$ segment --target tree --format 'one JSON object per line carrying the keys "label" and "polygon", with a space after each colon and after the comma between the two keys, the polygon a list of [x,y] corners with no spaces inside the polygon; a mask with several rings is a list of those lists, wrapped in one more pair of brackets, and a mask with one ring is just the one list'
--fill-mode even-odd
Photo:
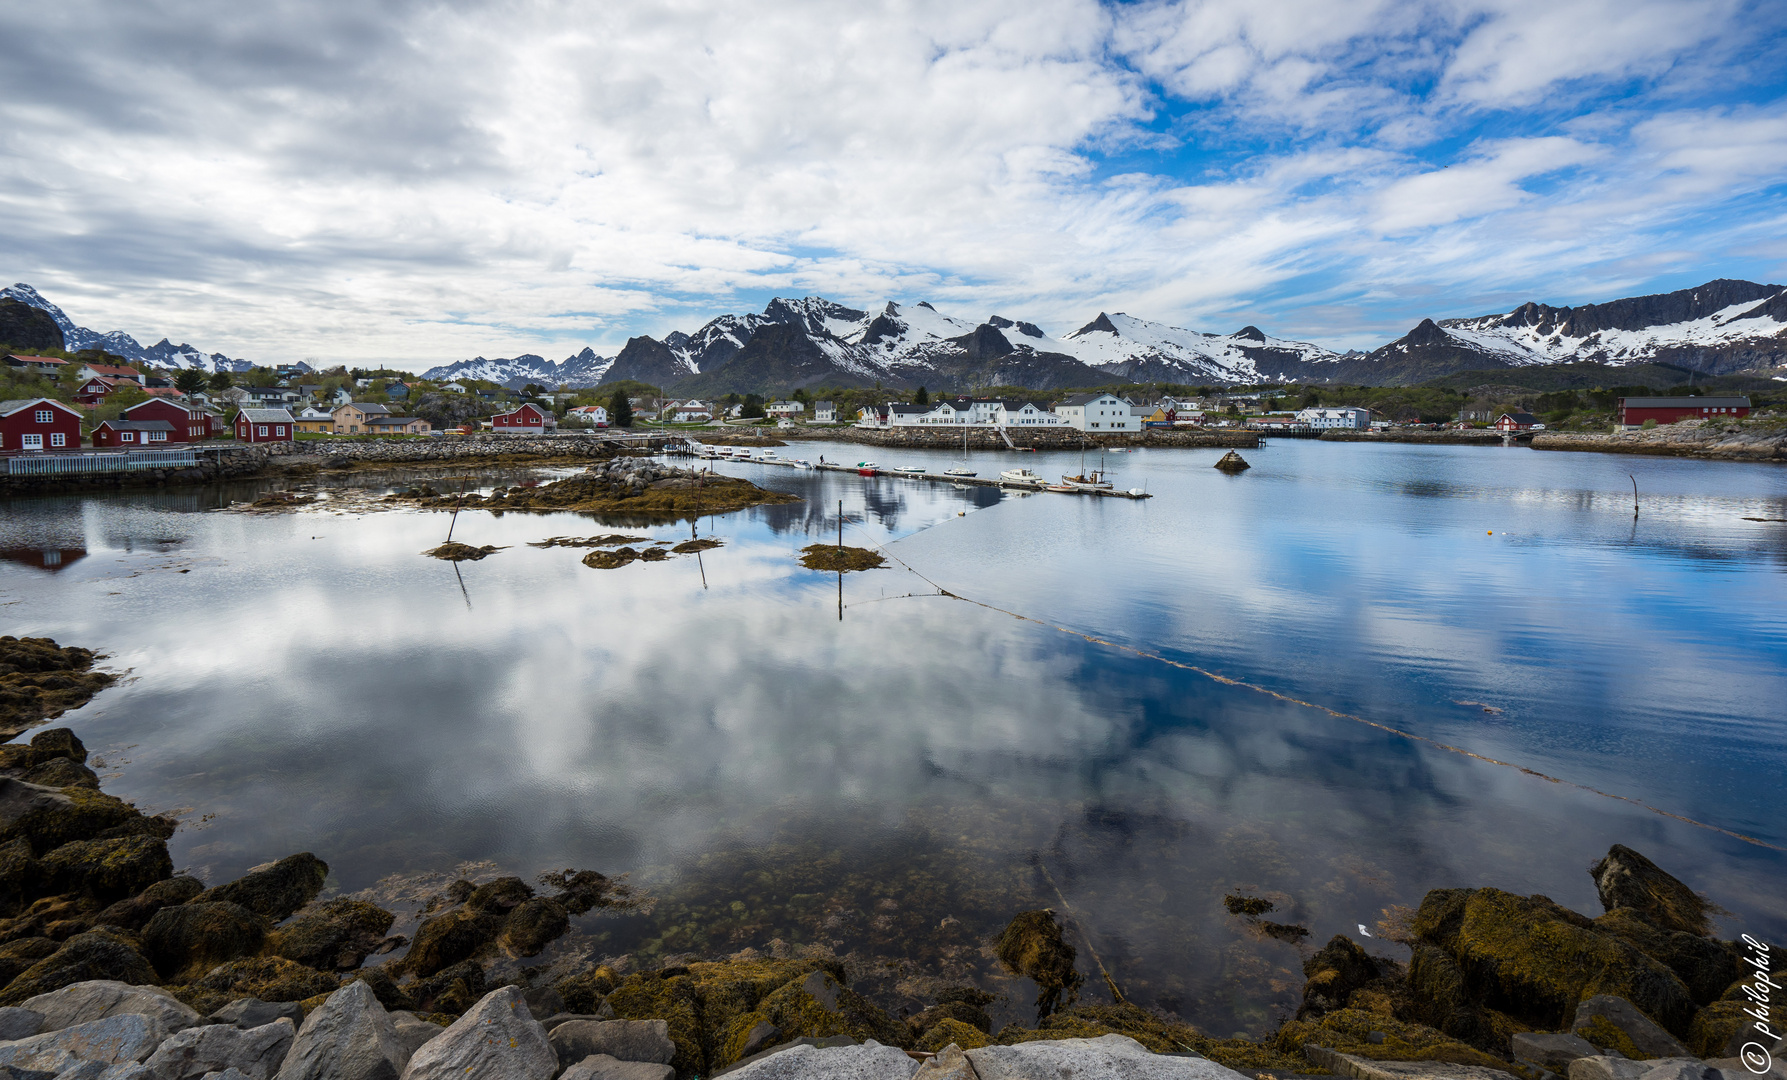
{"label": "tree", "polygon": [[747,419],[762,418],[766,415],[763,396],[756,394],[746,394],[743,400],[740,416]]}
{"label": "tree", "polygon": [[539,383],[529,382],[523,386],[523,393],[529,396],[537,397],[545,393],[544,389]]}
{"label": "tree", "polygon": [[929,396],[925,387],[921,385],[917,390],[914,396],[914,404],[922,406],[929,404]]}
{"label": "tree", "polygon": [[203,389],[207,382],[205,374],[197,369],[185,368],[176,373],[173,380],[175,387],[183,393],[189,394],[197,392]]}
{"label": "tree", "polygon": [[227,389],[233,385],[232,375],[226,371],[220,370],[213,373],[206,382],[209,388],[215,392]]}
{"label": "tree", "polygon": [[616,427],[631,428],[633,421],[633,414],[631,405],[627,395],[624,390],[616,390],[610,399],[608,410],[611,424]]}

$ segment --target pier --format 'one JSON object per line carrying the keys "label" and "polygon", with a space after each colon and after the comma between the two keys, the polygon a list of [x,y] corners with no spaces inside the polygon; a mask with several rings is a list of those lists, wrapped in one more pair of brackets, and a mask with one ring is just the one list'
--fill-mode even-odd
{"label": "pier", "polygon": [[[1140,500],[1153,497],[1146,492],[1121,489],[1100,489],[1078,488],[1067,491],[1060,491],[1046,483],[1030,484],[1009,482],[998,477],[961,476],[944,473],[913,472],[877,467],[871,470],[854,465],[827,463],[809,463],[808,467],[815,471],[898,478],[934,483],[1001,488],[1018,491],[1097,496]],[[735,456],[729,453],[703,453],[704,448],[690,443],[665,447],[666,454],[698,457],[709,460],[783,466],[798,469],[802,468],[794,459]]]}

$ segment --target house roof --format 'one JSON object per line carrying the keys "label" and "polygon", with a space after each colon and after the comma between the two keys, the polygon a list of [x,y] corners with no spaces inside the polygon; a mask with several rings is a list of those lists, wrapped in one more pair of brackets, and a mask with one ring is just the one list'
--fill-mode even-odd
{"label": "house roof", "polygon": [[171,432],[175,430],[174,426],[169,422],[164,420],[146,421],[106,420],[95,426],[108,426],[116,430],[127,431],[160,431]]}
{"label": "house roof", "polygon": [[1527,412],[1515,412],[1513,413],[1502,413],[1501,415],[1512,419],[1516,424],[1527,425],[1531,425],[1539,423],[1538,418],[1532,414]]}
{"label": "house roof", "polygon": [[898,414],[919,414],[931,411],[931,407],[927,405],[921,405],[901,403],[889,403],[885,411]]}
{"label": "house roof", "polygon": [[415,422],[418,418],[414,417],[385,415],[369,417],[366,423],[371,426],[402,426]]}
{"label": "house roof", "polygon": [[87,364],[83,366],[98,375],[108,375],[113,377],[135,379],[139,374],[134,368],[97,364]]}
{"label": "house roof", "polygon": [[32,355],[10,354],[4,358],[9,361],[42,365],[66,365],[68,361],[58,358]]}
{"label": "house roof", "polygon": [[1620,399],[1623,406],[1633,408],[1719,408],[1750,407],[1751,403],[1747,396],[1720,397],[1688,397],[1629,397]]}
{"label": "house roof", "polygon": [[345,408],[351,407],[359,410],[370,417],[389,414],[390,410],[383,404],[356,401],[340,407]]}
{"label": "house roof", "polygon": [[150,405],[160,404],[167,405],[172,405],[185,411],[186,407],[183,403],[169,401],[164,397],[152,396],[149,400],[136,403],[125,408],[122,413],[127,416],[132,412]]}
{"label": "house roof", "polygon": [[84,415],[61,402],[42,397],[29,399],[13,399],[0,402],[0,417],[5,417],[29,407],[41,404],[53,406],[78,417]]}
{"label": "house roof", "polygon": [[286,409],[244,409],[238,414],[252,423],[270,423],[274,422],[295,423],[294,419]]}
{"label": "house roof", "polygon": [[1107,393],[1083,393],[1071,395],[1059,404],[1067,406],[1079,406],[1108,397],[1123,404],[1123,399]]}

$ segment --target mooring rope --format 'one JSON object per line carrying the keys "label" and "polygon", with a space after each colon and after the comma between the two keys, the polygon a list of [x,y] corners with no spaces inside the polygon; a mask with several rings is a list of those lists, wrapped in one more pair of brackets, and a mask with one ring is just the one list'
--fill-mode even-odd
{"label": "mooring rope", "polygon": [[[1392,735],[1496,766],[1510,768],[1545,781],[1633,805],[1658,815],[1770,850],[1787,851],[1787,847],[1651,805],[1637,798],[1608,791],[1481,754],[1357,715],[1298,698],[1264,686],[1216,673],[1200,666],[1171,659],[1159,653],[1103,638],[1091,633],[1030,616],[990,603],[966,597],[944,588],[888,549],[893,540],[878,545],[871,539],[874,548],[938,591],[937,595],[965,603],[1079,638],[1085,641],[1197,674],[1217,683],[1249,690],[1286,703],[1322,712],[1333,718],[1353,721]],[[852,531],[864,531],[852,523]]]}

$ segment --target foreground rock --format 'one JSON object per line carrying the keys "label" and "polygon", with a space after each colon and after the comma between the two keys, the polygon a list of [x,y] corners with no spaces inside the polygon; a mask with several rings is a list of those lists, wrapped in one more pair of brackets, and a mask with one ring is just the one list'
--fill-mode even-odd
{"label": "foreground rock", "polygon": [[196,1012],[160,987],[133,985],[107,980],[80,983],[26,1000],[22,1007],[41,1015],[43,1030],[53,1030],[118,1015],[133,1014],[148,1016],[170,1032],[202,1023]]}
{"label": "foreground rock", "polygon": [[968,1051],[964,1054],[980,1080],[1034,1080],[1038,1078],[1116,1076],[1138,1080],[1248,1080],[1238,1073],[1203,1058],[1158,1055],[1123,1035],[1107,1035],[1099,1038],[1028,1042],[1017,1046],[991,1046]]}
{"label": "foreground rock", "polygon": [[282,1017],[266,1025],[245,1029],[229,1025],[211,1025],[186,1029],[167,1038],[144,1063],[156,1080],[198,1080],[210,1073],[234,1069],[254,1080],[270,1080],[278,1071],[294,1041],[295,1027],[291,1019]]}
{"label": "foreground rock", "polygon": [[0,1046],[0,1066],[60,1073],[80,1062],[103,1062],[107,1064],[144,1061],[168,1035],[167,1031],[156,1019],[136,1014],[121,1014],[49,1032]]}
{"label": "foreground rock", "polygon": [[860,1045],[822,1048],[806,1045],[798,1045],[779,1051],[725,1074],[728,1080],[906,1080],[918,1070],[918,1062],[896,1047],[884,1046],[870,1040]]}
{"label": "foreground rock", "polygon": [[396,1080],[403,1066],[404,1052],[392,1020],[366,983],[354,982],[337,991],[306,1018],[277,1074],[278,1080]]}
{"label": "foreground rock", "polygon": [[515,987],[504,987],[485,996],[477,1005],[439,1035],[418,1049],[401,1075],[408,1080],[550,1080],[560,1069],[544,1028],[529,1014],[523,993]]}
{"label": "foreground rock", "polygon": [[1540,432],[1532,438],[1532,447],[1537,450],[1570,450],[1704,458],[1726,460],[1771,461],[1787,460],[1787,426],[1766,421],[1728,422],[1696,419],[1660,426],[1654,429],[1612,433]]}
{"label": "foreground rock", "polygon": [[549,1042],[560,1064],[568,1066],[591,1056],[604,1055],[626,1061],[668,1065],[675,1055],[676,1046],[668,1037],[668,1023],[663,1020],[635,1021],[624,1020],[604,1021],[575,1020],[555,1026],[550,1031]]}

